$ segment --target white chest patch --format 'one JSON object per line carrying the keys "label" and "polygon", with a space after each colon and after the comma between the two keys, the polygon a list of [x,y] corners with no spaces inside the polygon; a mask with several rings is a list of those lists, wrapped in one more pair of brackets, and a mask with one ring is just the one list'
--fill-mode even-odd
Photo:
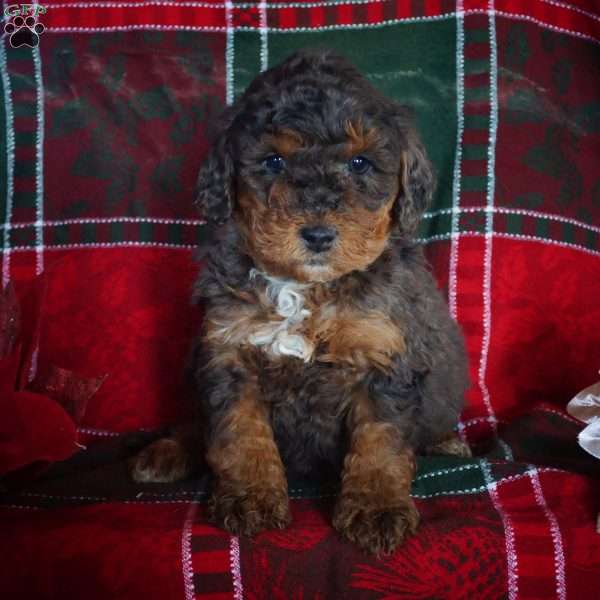
{"label": "white chest patch", "polygon": [[255,331],[248,339],[249,343],[259,347],[263,347],[265,351],[275,356],[292,356],[307,362],[311,359],[314,351],[314,345],[303,336],[292,331],[300,323],[311,314],[309,310],[304,308],[304,297],[302,293],[309,285],[290,280],[269,276],[252,268],[249,278],[254,279],[259,276],[267,281],[266,294],[269,301],[283,320],[266,323]]}

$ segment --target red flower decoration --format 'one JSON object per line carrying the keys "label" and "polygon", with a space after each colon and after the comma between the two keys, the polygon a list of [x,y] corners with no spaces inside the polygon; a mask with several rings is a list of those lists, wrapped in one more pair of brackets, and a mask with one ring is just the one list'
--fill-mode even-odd
{"label": "red flower decoration", "polygon": [[23,292],[20,301],[12,283],[0,292],[0,475],[40,461],[49,462],[66,459],[78,450],[76,426],[83,416],[89,399],[97,392],[105,377],[86,379],[70,371],[56,367],[50,367],[47,374],[29,384],[35,350],[38,344],[40,309],[45,293],[46,277],[42,275],[32,282],[31,288]]}

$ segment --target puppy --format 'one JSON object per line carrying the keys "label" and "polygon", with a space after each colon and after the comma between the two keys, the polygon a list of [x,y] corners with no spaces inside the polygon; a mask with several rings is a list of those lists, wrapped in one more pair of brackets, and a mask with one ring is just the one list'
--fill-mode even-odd
{"label": "puppy", "polygon": [[[212,519],[232,534],[252,535],[264,529],[283,528],[291,522],[286,475],[309,476],[341,473],[341,491],[334,511],[333,526],[347,539],[375,555],[393,551],[417,527],[419,516],[409,492],[415,469],[415,453],[433,450],[468,455],[468,448],[451,434],[462,408],[467,379],[463,340],[413,239],[417,225],[431,197],[433,181],[430,163],[404,109],[377,91],[351,64],[330,52],[300,52],[256,78],[239,101],[226,112],[221,132],[200,172],[197,204],[219,233],[195,287],[195,298],[204,305],[204,322],[195,360],[205,442],[205,458],[217,479],[209,508]],[[132,476],[139,481],[170,481],[185,476],[191,463],[180,438],[157,441],[132,461]]]}

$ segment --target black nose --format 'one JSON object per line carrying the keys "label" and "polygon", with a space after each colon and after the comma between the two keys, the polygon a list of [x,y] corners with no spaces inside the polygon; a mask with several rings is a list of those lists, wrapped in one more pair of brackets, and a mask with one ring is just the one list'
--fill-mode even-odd
{"label": "black nose", "polygon": [[318,253],[329,250],[332,246],[334,241],[337,236],[337,232],[334,228],[325,226],[310,226],[308,227],[304,227],[300,230],[300,234],[309,250]]}

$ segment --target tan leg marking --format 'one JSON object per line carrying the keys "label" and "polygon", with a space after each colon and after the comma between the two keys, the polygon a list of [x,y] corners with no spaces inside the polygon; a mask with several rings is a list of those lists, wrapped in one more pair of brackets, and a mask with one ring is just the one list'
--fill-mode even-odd
{"label": "tan leg marking", "polygon": [[333,525],[343,536],[365,550],[376,555],[389,554],[411,533],[417,529],[419,516],[410,494],[411,484],[415,469],[413,453],[403,446],[398,433],[393,425],[375,421],[366,393],[361,393],[355,400],[351,417],[351,448],[345,460],[341,493],[335,510]]}
{"label": "tan leg marking", "polygon": [[442,455],[457,456],[467,458],[473,457],[470,447],[464,442],[455,433],[449,433],[449,434],[435,443],[429,446],[425,450],[425,454],[430,455]]}
{"label": "tan leg marking", "polygon": [[190,450],[182,437],[175,435],[174,437],[164,438],[157,440],[144,448],[135,456],[129,460],[129,471],[133,480],[140,483],[168,483],[184,479],[192,469],[193,462]]}
{"label": "tan leg marking", "polygon": [[291,521],[285,471],[273,435],[266,409],[260,401],[255,384],[247,384],[237,404],[224,419],[207,454],[207,460],[218,480],[215,491],[209,505],[209,512],[214,521],[232,534],[253,535],[264,529],[283,528]]}

